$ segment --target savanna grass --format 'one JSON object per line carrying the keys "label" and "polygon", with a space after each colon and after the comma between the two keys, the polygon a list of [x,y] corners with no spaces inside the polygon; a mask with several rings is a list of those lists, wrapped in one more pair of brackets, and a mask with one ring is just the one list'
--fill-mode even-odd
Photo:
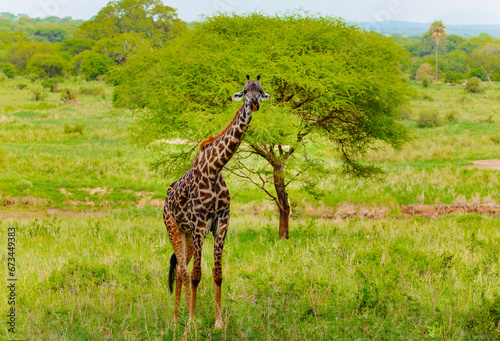
{"label": "savanna grass", "polygon": [[[202,265],[203,276],[199,288],[195,322],[188,325],[186,303],[183,295],[179,324],[173,324],[173,298],[167,290],[168,261],[172,251],[159,210],[127,210],[119,214],[65,219],[49,217],[30,221],[1,223],[3,241],[7,226],[17,226],[18,293],[16,338],[63,340],[142,340],[146,339],[171,340],[300,340],[371,339],[376,338],[396,340],[433,339],[452,340],[493,339],[500,337],[500,220],[471,214],[447,216],[432,222],[426,219],[400,220],[292,220],[290,240],[277,239],[275,217],[234,214],[226,242],[223,264],[223,317],[225,326],[222,331],[214,331],[214,294],[211,270],[213,263],[213,239],[210,235],[204,242]],[[0,331],[1,339],[12,339],[3,325]],[[6,286],[1,286],[0,295],[7,297]],[[7,307],[2,299],[2,312]]]}

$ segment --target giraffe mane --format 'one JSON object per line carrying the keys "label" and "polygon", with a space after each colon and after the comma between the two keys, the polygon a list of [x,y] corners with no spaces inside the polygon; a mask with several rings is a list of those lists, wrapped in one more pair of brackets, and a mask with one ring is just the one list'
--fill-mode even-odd
{"label": "giraffe mane", "polygon": [[199,150],[201,151],[202,148],[213,143],[214,142],[224,135],[231,127],[236,120],[240,112],[242,107],[240,107],[236,113],[232,120],[221,132],[216,135],[211,136],[207,139],[201,142],[200,145]]}

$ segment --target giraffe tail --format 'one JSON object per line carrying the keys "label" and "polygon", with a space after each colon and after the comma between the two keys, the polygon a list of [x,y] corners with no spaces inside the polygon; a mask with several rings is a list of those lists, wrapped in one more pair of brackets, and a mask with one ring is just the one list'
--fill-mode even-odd
{"label": "giraffe tail", "polygon": [[168,281],[169,286],[169,290],[172,294],[173,290],[173,284],[175,280],[175,270],[177,262],[177,259],[175,253],[173,253],[170,259],[170,267]]}

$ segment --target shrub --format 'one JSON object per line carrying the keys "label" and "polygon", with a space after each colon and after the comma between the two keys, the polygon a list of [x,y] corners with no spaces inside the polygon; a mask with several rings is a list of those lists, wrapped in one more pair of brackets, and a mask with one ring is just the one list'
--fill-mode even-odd
{"label": "shrub", "polygon": [[16,87],[20,90],[23,90],[27,88],[28,86],[27,84],[23,83],[19,83],[14,86]]}
{"label": "shrub", "polygon": [[421,65],[417,71],[415,79],[418,81],[423,81],[426,77],[428,82],[428,78],[432,76],[433,72],[433,70],[432,66],[428,63],[425,63]]}
{"label": "shrub", "polygon": [[429,81],[427,77],[423,77],[422,79],[422,83],[423,87],[427,88],[429,85]]}
{"label": "shrub", "polygon": [[467,91],[470,93],[480,93],[484,91],[481,87],[480,84],[481,80],[477,77],[472,77],[467,80],[467,83],[465,89]]}
{"label": "shrub", "polygon": [[95,80],[98,76],[103,75],[109,71],[115,64],[113,60],[107,55],[98,53],[92,52],[85,57],[81,63],[81,69],[82,73],[86,76],[87,80]]}
{"label": "shrub", "polygon": [[64,126],[64,133],[69,134],[74,133],[78,133],[82,135],[83,135],[83,133],[84,125],[78,124],[77,124],[74,126],[72,126],[66,123]]}
{"label": "shrub", "polygon": [[49,78],[47,79],[46,79],[41,83],[42,87],[46,88],[50,88],[50,91],[53,92],[57,92],[61,82],[62,84],[62,79],[58,78]]}
{"label": "shrub", "polygon": [[457,122],[458,120],[457,116],[457,112],[454,110],[450,110],[446,115],[446,120],[449,122]]}
{"label": "shrub", "polygon": [[45,54],[34,54],[28,61],[28,71],[37,75],[41,78],[48,77],[50,78],[63,76],[68,69],[69,65],[63,58],[57,55]]}
{"label": "shrub", "polygon": [[436,127],[442,125],[442,123],[439,117],[437,110],[429,110],[427,111],[422,111],[419,115],[419,116],[417,120],[417,125],[422,128],[431,127]]}
{"label": "shrub", "polygon": [[5,62],[7,63],[3,63],[2,70],[3,73],[9,78],[13,78],[17,75],[17,71],[14,65],[11,63]]}
{"label": "shrub", "polygon": [[81,87],[80,88],[80,93],[86,95],[92,95],[97,96],[103,94],[104,94],[105,90],[103,86],[90,84],[92,85],[85,85]]}
{"label": "shrub", "polygon": [[500,135],[493,135],[495,136],[491,136],[490,139],[494,144],[500,144]]}
{"label": "shrub", "polygon": [[61,96],[61,100],[65,102],[75,101],[76,97],[75,93],[72,89],[66,88],[60,91],[62,92]]}
{"label": "shrub", "polygon": [[37,101],[39,101],[44,99],[47,97],[47,93],[44,92],[42,87],[38,86],[39,87],[36,87],[31,90],[34,96],[34,100]]}

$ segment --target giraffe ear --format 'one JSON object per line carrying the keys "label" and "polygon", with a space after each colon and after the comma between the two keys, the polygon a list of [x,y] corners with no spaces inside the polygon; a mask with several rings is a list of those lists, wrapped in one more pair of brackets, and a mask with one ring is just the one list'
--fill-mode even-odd
{"label": "giraffe ear", "polygon": [[232,100],[236,101],[240,101],[244,98],[245,94],[245,91],[241,91],[236,93],[232,96]]}
{"label": "giraffe ear", "polygon": [[268,94],[264,92],[261,93],[260,101],[265,101],[269,100],[270,97],[269,94]]}

